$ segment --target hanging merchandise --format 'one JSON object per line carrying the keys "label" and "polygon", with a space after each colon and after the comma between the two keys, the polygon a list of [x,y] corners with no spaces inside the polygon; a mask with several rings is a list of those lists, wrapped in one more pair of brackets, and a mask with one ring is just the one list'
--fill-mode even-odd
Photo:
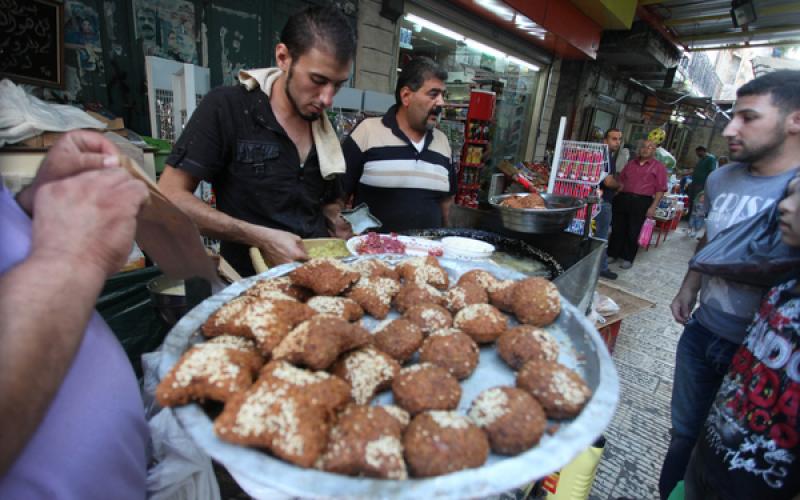
{"label": "hanging merchandise", "polygon": [[[558,194],[584,199],[595,193],[599,187],[600,183],[607,173],[606,159],[608,155],[607,144],[564,140],[560,146],[560,156],[554,159],[554,169],[555,180],[552,192]],[[585,222],[586,210],[585,206],[577,212],[575,217],[566,230],[582,235]],[[596,203],[592,208],[591,217],[595,218],[600,210],[600,206]]]}
{"label": "hanging merchandise", "polygon": [[662,128],[656,128],[652,129],[648,135],[648,139],[658,145],[664,141],[666,137],[666,131]]}
{"label": "hanging merchandise", "polygon": [[496,99],[495,93],[481,90],[475,90],[470,93],[470,100],[464,132],[463,150],[458,175],[458,187],[455,200],[458,205],[474,208],[478,207],[478,192],[480,187],[481,169],[484,168],[487,149],[490,139]]}

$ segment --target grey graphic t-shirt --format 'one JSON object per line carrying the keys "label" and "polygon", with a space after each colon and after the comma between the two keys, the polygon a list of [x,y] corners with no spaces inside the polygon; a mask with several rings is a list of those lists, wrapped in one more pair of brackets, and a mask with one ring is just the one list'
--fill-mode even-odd
{"label": "grey graphic t-shirt", "polygon": [[[753,176],[745,164],[735,163],[717,169],[710,174],[705,185],[707,215],[706,220],[706,233],[709,241],[723,230],[736,223],[754,216],[763,210],[768,209],[783,198],[788,183],[795,175],[796,169],[774,176]],[[741,284],[715,277],[704,275],[698,301],[700,306],[695,313],[695,317],[701,324],[721,337],[733,342],[741,343],[747,327],[752,320],[765,289]]]}

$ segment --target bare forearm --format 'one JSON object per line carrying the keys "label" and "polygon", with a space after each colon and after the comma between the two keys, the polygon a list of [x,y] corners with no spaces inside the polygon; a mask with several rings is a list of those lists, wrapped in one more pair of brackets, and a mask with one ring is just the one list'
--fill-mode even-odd
{"label": "bare forearm", "polygon": [[96,266],[86,266],[79,262],[68,262],[34,254],[25,261],[0,276],[0,350],[0,424],[0,428],[7,430],[0,446],[0,477],[9,468],[39,425],[74,358],[106,276]]}
{"label": "bare forearm", "polygon": [[251,224],[237,219],[211,207],[189,192],[176,192],[168,195],[171,201],[187,214],[197,226],[201,234],[211,238],[250,245],[258,246],[251,233]]}
{"label": "bare forearm", "polygon": [[454,198],[452,197],[448,197],[440,200],[440,205],[442,213],[442,219],[443,227],[450,227],[450,210],[452,206]]}
{"label": "bare forearm", "polygon": [[652,209],[656,209],[659,205],[660,202],[663,197],[664,193],[662,192],[657,192],[654,196],[654,198],[650,208]]}
{"label": "bare forearm", "polygon": [[[695,293],[701,288],[702,278],[702,273],[690,270],[688,270],[682,282],[681,290],[686,290]],[[707,243],[706,235],[698,242],[695,252],[695,254],[701,250]]]}

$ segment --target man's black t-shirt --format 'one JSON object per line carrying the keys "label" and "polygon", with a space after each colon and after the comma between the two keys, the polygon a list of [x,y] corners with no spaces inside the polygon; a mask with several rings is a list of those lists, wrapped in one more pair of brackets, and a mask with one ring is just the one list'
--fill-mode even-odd
{"label": "man's black t-shirt", "polygon": [[[212,184],[216,195],[217,209],[230,216],[251,223],[291,232],[303,238],[328,236],[324,217],[321,212],[321,205],[335,200],[340,194],[338,179],[327,181],[322,178],[316,150],[312,149],[304,165],[301,166],[297,148],[274,117],[268,97],[260,90],[248,91],[242,86],[216,88],[205,96],[187,124],[166,163]],[[254,271],[246,245],[224,241],[221,245],[221,254],[243,276],[253,275]]]}

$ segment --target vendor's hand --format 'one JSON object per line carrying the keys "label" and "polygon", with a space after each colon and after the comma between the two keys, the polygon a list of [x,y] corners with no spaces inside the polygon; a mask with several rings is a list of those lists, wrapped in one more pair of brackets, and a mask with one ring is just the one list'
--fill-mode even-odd
{"label": "vendor's hand", "polygon": [[261,251],[268,266],[272,266],[300,260],[301,261],[308,260],[309,256],[306,252],[301,238],[293,233],[279,230],[256,226],[257,238],[260,243],[256,245]]}
{"label": "vendor's hand", "polygon": [[332,237],[338,238],[346,240],[354,236],[351,224],[341,216],[341,206],[337,203],[331,203],[322,207],[323,214],[325,218],[329,234]]}
{"label": "vendor's hand", "polygon": [[113,143],[98,133],[84,130],[76,130],[65,134],[51,147],[41,164],[31,185],[20,193],[17,198],[19,204],[29,215],[33,213],[34,200],[39,189],[48,183],[76,175],[89,170],[94,170],[106,167],[119,167],[119,150]]}
{"label": "vendor's hand", "polygon": [[646,215],[647,217],[651,218],[655,217],[656,213],[656,207],[652,207],[652,206],[648,208]]}
{"label": "vendor's hand", "polygon": [[696,301],[697,292],[682,287],[673,300],[670,306],[673,317],[675,321],[681,324],[688,323]]}
{"label": "vendor's hand", "polygon": [[149,196],[146,185],[120,168],[109,168],[72,175],[65,179],[48,182],[38,188],[33,202],[32,241],[32,256],[48,259],[63,259],[74,264],[76,272],[89,266],[108,276],[119,271],[125,263],[132,247],[136,228],[136,217],[141,206]]}

